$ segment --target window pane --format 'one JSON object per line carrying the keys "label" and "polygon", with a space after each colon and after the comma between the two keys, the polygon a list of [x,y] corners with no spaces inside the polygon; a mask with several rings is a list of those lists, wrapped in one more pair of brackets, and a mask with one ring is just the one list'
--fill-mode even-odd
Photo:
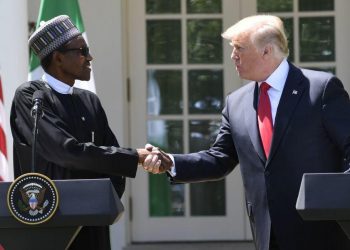
{"label": "window pane", "polygon": [[221,0],[187,0],[187,12],[190,13],[221,13],[222,11],[222,5]]}
{"label": "window pane", "polygon": [[200,183],[190,184],[190,196],[191,216],[224,216],[226,213],[225,187],[225,179],[218,181]]}
{"label": "window pane", "polygon": [[[150,216],[180,216],[184,215],[185,204],[184,203],[184,185],[170,185],[166,175],[155,175],[149,174],[149,196]],[[183,140],[182,136],[183,130],[183,125],[182,121],[149,120],[148,123],[148,136],[147,140],[152,144],[161,148],[166,152],[179,153],[183,153]]]}
{"label": "window pane", "polygon": [[294,43],[293,26],[294,28],[293,22],[293,18],[282,18],[282,19],[284,23],[285,30],[287,37],[288,41],[289,53],[289,57],[288,59],[293,62],[294,60]]}
{"label": "window pane", "polygon": [[147,23],[147,64],[162,64],[181,63],[181,24],[180,20],[148,20]]}
{"label": "window pane", "polygon": [[223,70],[189,70],[188,75],[189,110],[189,113],[194,114],[206,114],[210,113],[213,114],[220,113],[223,107]]}
{"label": "window pane", "polygon": [[305,67],[312,70],[325,71],[323,72],[333,73],[331,74],[336,75],[336,68],[334,67]]}
{"label": "window pane", "polygon": [[318,61],[335,61],[335,50],[334,17],[311,17],[309,18],[300,18],[300,61],[304,62],[307,61],[311,62]]}
{"label": "window pane", "polygon": [[260,12],[289,12],[293,11],[293,0],[257,0],[257,11]]}
{"label": "window pane", "polygon": [[149,174],[149,209],[151,217],[170,216],[183,216],[185,212],[184,191],[185,185],[171,185],[168,178],[165,174],[159,175]]}
{"label": "window pane", "polygon": [[190,131],[190,139],[189,137],[190,145],[190,152],[196,152],[202,150],[209,149],[211,145],[215,142],[216,136],[218,135],[220,127],[221,122],[218,120],[191,120],[189,125]]}
{"label": "window pane", "polygon": [[222,20],[220,19],[207,20],[199,19],[194,20],[190,20],[187,22],[188,50],[188,62],[196,64],[197,63],[222,63],[223,59],[222,52],[222,40],[221,36],[222,28]]}
{"label": "window pane", "polygon": [[183,126],[182,121],[178,121],[156,120],[149,120],[147,128],[148,128],[148,136],[147,141],[153,145],[159,147],[166,152],[179,153],[183,153]]}
{"label": "window pane", "polygon": [[334,0],[299,0],[299,11],[321,11],[334,10]]}
{"label": "window pane", "polygon": [[171,114],[178,114],[182,113],[183,106],[182,99],[182,76],[180,70],[148,70],[147,73],[148,105],[148,115]]}
{"label": "window pane", "polygon": [[146,13],[149,14],[154,14],[173,13],[180,13],[181,9],[181,1],[179,0],[163,1],[165,0],[146,0]]}
{"label": "window pane", "polygon": [[[190,184],[190,208],[192,216],[225,215],[226,213],[225,186],[225,180],[221,180],[219,181]],[[220,126],[220,121],[196,120],[192,120],[190,123],[190,151],[195,152],[201,150],[208,149],[214,142],[219,130]]]}

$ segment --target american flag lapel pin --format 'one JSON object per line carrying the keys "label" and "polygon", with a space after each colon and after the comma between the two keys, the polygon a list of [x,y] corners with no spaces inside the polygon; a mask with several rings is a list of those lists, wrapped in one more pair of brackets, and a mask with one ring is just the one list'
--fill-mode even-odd
{"label": "american flag lapel pin", "polygon": [[297,90],[293,90],[292,93],[293,95],[297,95],[298,93],[298,91]]}

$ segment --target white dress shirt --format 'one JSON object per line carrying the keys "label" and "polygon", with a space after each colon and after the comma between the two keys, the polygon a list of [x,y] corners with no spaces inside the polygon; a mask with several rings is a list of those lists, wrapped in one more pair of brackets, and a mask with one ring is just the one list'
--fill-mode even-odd
{"label": "white dress shirt", "polygon": [[277,68],[265,81],[259,82],[259,88],[262,82],[264,82],[268,83],[268,84],[272,87],[268,89],[268,93],[271,105],[272,119],[274,125],[278,105],[280,100],[285,83],[288,75],[289,69],[289,65],[286,59],[284,59]]}
{"label": "white dress shirt", "polygon": [[42,75],[42,80],[48,83],[49,86],[57,92],[63,94],[72,94],[73,92],[73,87],[72,87],[65,83],[61,81],[60,81],[49,74],[45,72],[43,76]]}

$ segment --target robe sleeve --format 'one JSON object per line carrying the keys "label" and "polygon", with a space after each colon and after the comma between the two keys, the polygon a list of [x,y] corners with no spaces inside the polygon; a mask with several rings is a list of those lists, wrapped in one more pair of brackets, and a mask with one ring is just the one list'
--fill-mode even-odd
{"label": "robe sleeve", "polygon": [[[115,137],[108,126],[106,136],[110,138],[104,146],[97,146],[93,143],[89,142],[80,142],[72,135],[71,130],[67,123],[61,118],[60,112],[52,103],[49,98],[45,98],[44,103],[44,116],[39,122],[38,126],[37,147],[37,154],[46,160],[64,168],[91,171],[104,174],[131,177],[135,177],[138,163],[138,155],[135,149],[122,148],[118,145],[113,145],[116,141]],[[32,96],[35,90],[32,86],[25,86],[17,89],[13,102],[11,112],[11,127],[15,143],[20,143],[31,147],[32,143],[32,133],[34,121],[30,114],[32,103]]]}

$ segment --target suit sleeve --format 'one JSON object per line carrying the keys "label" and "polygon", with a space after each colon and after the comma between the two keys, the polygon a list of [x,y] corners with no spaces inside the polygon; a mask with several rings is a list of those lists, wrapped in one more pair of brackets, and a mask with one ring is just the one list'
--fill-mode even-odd
{"label": "suit sleeve", "polygon": [[[44,117],[40,120],[38,128],[39,134],[38,133],[37,153],[46,160],[62,167],[80,170],[85,170],[105,174],[131,177],[135,177],[138,163],[138,156],[136,150],[124,148],[110,145],[117,141],[113,135],[107,143],[107,145],[101,146],[97,146],[93,143],[89,142],[79,142],[70,132],[70,128],[60,117],[59,113],[48,100],[44,104]],[[11,113],[11,127],[15,142],[31,147],[33,124],[33,119],[30,115],[30,111],[32,104],[32,96],[35,89],[27,88],[17,89],[13,102]],[[112,133],[108,127],[109,134]]]}
{"label": "suit sleeve", "polygon": [[350,105],[349,96],[343,86],[342,82],[337,78],[333,76],[329,80],[325,87],[323,94],[322,101],[322,109],[323,119],[324,125],[331,139],[338,148],[344,155],[344,158],[349,166],[350,160]]}
{"label": "suit sleeve", "polygon": [[176,172],[176,176],[171,178],[172,182],[178,183],[197,182],[222,179],[231,172],[238,163],[238,159],[234,143],[231,134],[228,108],[229,110],[228,99],[230,98],[227,98],[225,107],[222,113],[222,121],[219,133],[213,146],[208,150],[195,153],[178,155],[174,155]]}

